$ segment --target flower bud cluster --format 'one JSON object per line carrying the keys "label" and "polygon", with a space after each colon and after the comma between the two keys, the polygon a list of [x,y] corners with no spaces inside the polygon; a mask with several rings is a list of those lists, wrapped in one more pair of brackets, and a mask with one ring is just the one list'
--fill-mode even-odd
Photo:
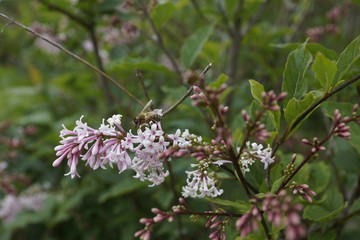
{"label": "flower bud cluster", "polygon": [[352,112],[352,116],[350,117],[343,117],[338,109],[335,110],[334,115],[334,121],[333,132],[335,136],[337,136],[341,137],[345,139],[350,139],[351,137],[351,133],[350,128],[347,124],[350,122],[354,122],[359,125],[360,125],[360,117],[357,113],[359,107],[358,103],[353,106]]}
{"label": "flower bud cluster", "polygon": [[[277,228],[285,228],[286,239],[291,240],[299,239],[303,238],[306,234],[306,230],[301,223],[300,212],[303,208],[301,204],[294,204],[292,196],[286,196],[286,191],[281,191],[278,195],[268,194],[263,199],[256,200],[261,202],[262,205],[260,209],[267,217],[268,222]],[[236,225],[237,228],[240,232],[240,236],[244,237],[252,231],[257,231],[259,228],[258,224],[261,220],[261,213],[255,203],[252,208],[239,219],[237,220]]]}
{"label": "flower bud cluster", "polygon": [[340,20],[344,18],[349,10],[351,8],[352,4],[351,2],[347,2],[341,5],[339,4],[334,7],[329,11],[328,11],[326,15],[328,22],[327,24],[323,26],[313,27],[306,30],[306,34],[310,37],[311,41],[315,41],[316,42],[320,40],[323,37],[330,34],[334,35],[339,34],[340,31],[339,26]]}
{"label": "flower bud cluster", "polygon": [[152,229],[154,224],[157,223],[164,222],[162,221],[168,220],[168,222],[173,222],[174,218],[174,213],[170,212],[166,212],[162,211],[157,208],[152,208],[151,210],[156,216],[152,218],[141,218],[139,221],[140,223],[145,224],[144,228],[136,232],[135,232],[134,236],[137,237],[138,237],[143,240],[150,240],[151,234]]}
{"label": "flower bud cluster", "polygon": [[209,239],[214,240],[225,240],[226,238],[225,231],[225,227],[229,220],[228,218],[224,219],[220,219],[220,216],[213,216],[209,218],[209,220],[205,223],[205,227],[207,228],[214,229],[214,233],[213,231],[209,236]]}
{"label": "flower bud cluster", "polygon": [[262,95],[262,107],[267,110],[273,111],[277,111],[281,109],[280,108],[278,104],[278,101],[280,101],[284,99],[287,95],[287,92],[283,92],[281,93],[277,96],[273,90],[268,91],[270,92],[262,92],[261,97]]}
{"label": "flower bud cluster", "polygon": [[260,141],[264,141],[269,137],[272,135],[266,130],[265,125],[259,121],[253,122],[252,121],[249,115],[246,111],[247,110],[242,110],[241,114],[243,119],[244,119],[245,124],[248,131],[251,131],[252,135],[257,139]]}
{"label": "flower bud cluster", "polygon": [[314,191],[310,190],[308,185],[307,184],[303,184],[297,185],[296,182],[292,182],[287,188],[289,188],[292,192],[294,195],[299,194],[306,200],[311,203],[313,201],[311,196],[316,196],[316,193]]}
{"label": "flower bud cluster", "polygon": [[286,196],[285,191],[281,191],[278,195],[274,195],[270,194],[263,200],[262,205],[262,210],[267,216],[267,220],[271,223],[276,227],[285,226],[285,231],[286,239],[291,240],[300,239],[306,236],[306,231],[305,227],[301,223],[300,211],[304,208],[301,204],[294,204],[292,196]]}
{"label": "flower bud cluster", "polygon": [[200,106],[204,107],[211,106],[219,106],[219,107],[218,111],[222,113],[224,115],[228,111],[228,107],[222,106],[220,106],[220,97],[222,92],[227,88],[227,84],[222,84],[221,86],[217,88],[213,88],[209,86],[205,86],[204,91],[197,86],[192,87],[196,93],[190,97],[192,99],[195,106]]}
{"label": "flower bud cluster", "polygon": [[312,153],[315,153],[321,150],[325,150],[326,149],[324,145],[323,147],[322,145],[317,137],[315,137],[314,136],[313,141],[309,141],[309,140],[304,138],[303,140],[302,138],[302,141],[303,143],[312,147],[311,150]]}
{"label": "flower bud cluster", "polygon": [[272,155],[272,149],[269,144],[267,148],[264,148],[262,144],[261,144],[246,142],[246,149],[242,151],[240,158],[240,165],[242,169],[245,173],[250,171],[249,166],[251,166],[258,158],[264,165],[264,169],[267,169],[270,164],[274,162],[274,157],[270,156]]}
{"label": "flower bud cluster", "polygon": [[240,235],[242,238],[246,236],[253,230],[253,231],[257,231],[259,228],[258,222],[262,221],[261,220],[261,214],[259,211],[258,207],[254,205],[250,211],[246,213],[240,218],[236,221],[236,227],[239,232],[240,230]]}

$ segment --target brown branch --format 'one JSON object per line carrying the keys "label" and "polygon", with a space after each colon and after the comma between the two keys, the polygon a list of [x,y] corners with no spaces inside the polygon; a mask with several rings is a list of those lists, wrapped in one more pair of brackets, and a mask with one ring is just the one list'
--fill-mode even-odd
{"label": "brown branch", "polygon": [[36,32],[30,28],[13,19],[2,13],[0,13],[0,17],[4,18],[8,20],[15,25],[23,29],[41,39],[45,41],[64,52],[70,56],[81,62],[85,65],[101,75],[105,78],[110,81],[114,84],[120,89],[137,103],[142,106],[144,106],[144,104],[126,89],[112,78],[108,75],[87,61],[79,56],[66,49],[66,48],[50,39]]}
{"label": "brown branch", "polygon": [[149,95],[145,86],[143,76],[141,72],[139,71],[141,70],[136,69],[136,77],[139,79],[142,89],[147,100],[148,101],[152,100],[151,99]]}

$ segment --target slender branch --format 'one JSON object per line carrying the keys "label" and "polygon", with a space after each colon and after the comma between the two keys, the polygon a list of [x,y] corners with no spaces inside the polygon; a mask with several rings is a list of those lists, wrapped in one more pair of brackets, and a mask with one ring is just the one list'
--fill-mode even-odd
{"label": "slender branch", "polygon": [[[101,58],[99,49],[98,42],[95,31],[95,27],[93,26],[91,26],[88,30],[90,34],[90,38],[93,46],[94,52],[95,57],[97,65],[100,70],[105,73],[105,69],[103,65],[103,62]],[[106,99],[108,105],[111,106],[114,101],[114,97],[111,91],[110,90],[105,77],[101,75],[100,76],[101,78],[99,82],[101,87],[105,93]]]}
{"label": "slender branch", "polygon": [[141,72],[139,71],[141,70],[136,69],[136,76],[139,80],[143,91],[147,100],[148,101],[152,100],[151,99],[149,95],[145,86],[143,76]]}
{"label": "slender branch", "polygon": [[[285,188],[285,187],[291,180],[300,170],[320,149],[318,148],[317,147],[315,152],[311,151],[306,157],[292,173],[284,180],[279,188],[276,192],[277,195],[281,190]],[[333,130],[317,145],[320,146],[321,146],[327,141],[334,135],[334,131]]]}
{"label": "slender branch", "polygon": [[179,83],[183,85],[182,76],[180,69],[175,60],[168,50],[165,46],[161,35],[158,29],[157,29],[153,20],[149,14],[147,10],[147,6],[145,4],[142,8],[142,10],[146,19],[147,19],[150,24],[151,27],[156,36],[157,40],[156,43],[168,58],[170,61],[175,71],[178,76],[177,80],[178,78]]}
{"label": "slender branch", "polygon": [[[191,86],[183,96],[173,105],[164,111],[163,115],[165,115],[174,109],[180,104],[191,94],[193,90],[193,86]],[[210,68],[211,68],[212,64],[213,63],[209,63],[208,65],[203,71],[199,78],[199,80],[200,80],[204,79],[205,75]]]}
{"label": "slender branch", "polygon": [[1,33],[13,22],[9,21],[11,22],[6,23],[1,30],[0,33]]}
{"label": "slender branch", "polygon": [[276,142],[274,147],[273,148],[272,156],[274,156],[278,148],[285,142],[292,130],[294,130],[297,126],[300,123],[314,110],[322,103],[335,94],[348,86],[354,83],[360,79],[360,75],[358,75],[350,80],[345,82],[330,92],[329,93],[325,93],[323,97],[317,101],[309,108],[305,111],[298,117],[296,119],[292,125],[286,129],[286,130],[280,139]]}
{"label": "slender branch", "polygon": [[23,29],[41,39],[45,41],[64,52],[70,56],[81,62],[85,65],[101,75],[114,84],[120,89],[137,103],[142,106],[144,106],[144,104],[132,94],[121,85],[108,75],[87,61],[79,56],[66,49],[66,48],[50,39],[36,32],[30,28],[13,19],[2,13],[0,13],[0,17],[4,18],[8,20],[15,25]]}

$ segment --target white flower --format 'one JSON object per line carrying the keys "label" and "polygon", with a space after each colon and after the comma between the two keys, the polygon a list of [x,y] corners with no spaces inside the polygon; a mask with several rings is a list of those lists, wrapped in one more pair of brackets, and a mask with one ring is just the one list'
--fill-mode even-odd
{"label": "white flower", "polygon": [[121,121],[122,115],[118,114],[117,115],[113,115],[112,117],[107,119],[107,122],[111,125],[109,126],[114,127],[114,125],[121,125]]}
{"label": "white flower", "polygon": [[210,197],[214,198],[222,194],[224,190],[220,189],[217,189],[215,185],[216,181],[208,176],[206,172],[207,171],[203,172],[199,170],[194,170],[196,171],[185,171],[188,175],[187,182],[187,186],[182,187],[182,195],[185,197],[199,198]]}

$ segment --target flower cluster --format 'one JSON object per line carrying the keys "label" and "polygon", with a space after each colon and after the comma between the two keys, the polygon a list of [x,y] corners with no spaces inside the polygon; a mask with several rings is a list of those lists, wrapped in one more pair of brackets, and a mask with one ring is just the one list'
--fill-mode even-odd
{"label": "flower cluster", "polygon": [[214,240],[224,240],[226,239],[225,228],[226,224],[228,224],[229,220],[228,218],[221,220],[219,216],[213,216],[209,218],[209,220],[205,223],[205,227],[216,230],[209,235],[209,239]]}
{"label": "flower cluster", "polygon": [[17,196],[13,194],[7,194],[0,202],[0,217],[5,223],[9,223],[13,221],[18,213],[25,211],[36,211],[40,210],[43,206],[45,201],[48,196],[47,192],[41,191],[31,192],[29,188],[29,190]]}
{"label": "flower cluster", "polygon": [[264,169],[267,169],[270,164],[274,162],[274,157],[272,157],[272,149],[269,144],[267,148],[264,148],[262,144],[261,144],[246,142],[246,149],[242,151],[242,153],[240,156],[240,161],[241,167],[244,172],[248,172],[250,171],[249,166],[251,166],[258,158],[264,165]]}
{"label": "flower cluster", "polygon": [[[163,159],[159,158],[159,154],[165,151],[169,145],[185,147],[187,142],[180,134],[180,129],[176,134],[172,134],[165,136],[160,123],[154,123],[150,124],[143,129],[138,129],[136,135],[130,131],[126,132],[121,125],[121,115],[115,115],[108,119],[106,124],[103,122],[98,129],[91,128],[86,123],[82,122],[82,117],[76,122],[76,126],[73,130],[69,130],[64,126],[60,133],[61,141],[59,146],[55,147],[56,154],[58,157],[53,163],[54,167],[58,166],[66,157],[70,172],[64,175],[71,175],[72,178],[79,177],[77,170],[79,159],[86,161],[86,165],[90,166],[94,170],[100,168],[105,169],[108,164],[111,167],[116,166],[120,173],[128,169],[133,169],[136,173],[134,177],[139,178],[142,182],[146,180],[152,182],[152,186],[162,183],[169,172],[164,169],[163,163]],[[186,130],[185,135],[189,133]]]}

